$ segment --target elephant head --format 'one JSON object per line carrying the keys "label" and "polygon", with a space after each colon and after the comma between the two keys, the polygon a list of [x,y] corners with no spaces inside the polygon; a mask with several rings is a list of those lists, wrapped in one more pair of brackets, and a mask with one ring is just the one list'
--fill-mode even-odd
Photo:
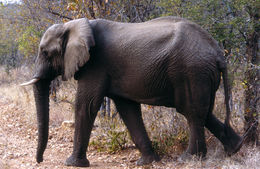
{"label": "elephant head", "polygon": [[43,161],[43,154],[47,144],[48,139],[49,117],[49,86],[51,81],[57,76],[62,75],[63,80],[66,80],[72,77],[79,68],[85,64],[89,60],[90,56],[89,51],[90,47],[95,45],[93,34],[88,19],[78,19],[62,24],[56,24],[47,29],[42,38],[40,42],[38,55],[36,61],[36,72],[32,80],[21,85],[27,85],[34,84],[34,95],[36,104],[38,127],[38,141],[37,154],[36,158],[38,163]]}

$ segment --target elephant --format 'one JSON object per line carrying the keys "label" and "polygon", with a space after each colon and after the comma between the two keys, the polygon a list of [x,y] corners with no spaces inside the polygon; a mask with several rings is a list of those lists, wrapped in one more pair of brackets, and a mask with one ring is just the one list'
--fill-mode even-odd
{"label": "elephant", "polygon": [[[194,155],[205,158],[207,151],[204,131],[205,127],[223,144],[225,152],[229,155],[236,153],[242,146],[244,137],[237,134],[230,125],[230,91],[227,74],[227,65],[223,51],[209,33],[193,22],[183,18],[167,16],[140,23],[123,23],[101,19],[89,20],[85,18],[76,19],[60,24],[55,24],[48,28],[41,39],[35,65],[35,73],[31,81],[25,83],[22,85],[33,85],[37,115],[38,131],[38,144],[36,156],[37,163],[43,162],[43,156],[48,140],[49,116],[49,87],[52,80],[59,76],[65,81],[73,77],[77,82],[77,89],[75,101],[75,123],[73,151],[70,157],[66,160],[65,165],[72,166],[86,167],[90,166],[86,153],[91,133],[92,127],[104,97],[108,97],[113,100],[121,118],[126,126],[134,143],[142,155],[136,165],[144,165],[161,159],[153,148],[144,125],[141,112],[140,104],[144,104],[176,108],[177,112],[183,115],[187,120],[190,135],[187,151],[182,155]],[[220,84],[221,76],[223,80],[226,112],[226,117],[224,123],[217,119],[213,113],[215,96]]]}

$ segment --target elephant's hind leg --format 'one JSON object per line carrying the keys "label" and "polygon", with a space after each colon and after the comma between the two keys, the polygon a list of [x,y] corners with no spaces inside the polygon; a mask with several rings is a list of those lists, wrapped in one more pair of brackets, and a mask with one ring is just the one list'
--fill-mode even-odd
{"label": "elephant's hind leg", "polygon": [[183,97],[182,105],[184,105],[182,111],[183,109],[182,115],[183,113],[188,122],[190,132],[189,143],[187,150],[183,155],[181,158],[184,159],[192,157],[189,155],[196,155],[203,158],[206,156],[207,151],[205,137],[205,123],[210,106],[210,84],[211,83],[206,80],[203,81],[200,79],[189,78],[184,85],[185,89],[185,94],[179,97]]}
{"label": "elephant's hind leg", "polygon": [[145,129],[145,128],[142,117],[141,112],[140,104],[132,101],[119,98],[115,99],[114,100],[117,109],[119,112],[121,117],[128,129],[132,138],[132,139],[136,146],[139,150],[143,156],[137,161],[137,165],[143,165],[148,164],[154,161],[159,161],[159,157],[154,151],[150,140]]}
{"label": "elephant's hind leg", "polygon": [[221,142],[224,146],[224,148],[228,155],[231,155],[235,153],[241,148],[243,140],[230,126],[226,126],[220,121],[211,113],[210,113],[206,121],[206,126]]}
{"label": "elephant's hind leg", "polygon": [[207,151],[205,139],[204,127],[203,122],[201,123],[196,123],[198,122],[194,119],[188,119],[189,126],[190,132],[189,142],[188,147],[186,151],[182,156],[181,158],[187,160],[185,159],[189,159],[191,156],[189,155],[196,155],[196,156],[204,158],[206,155]]}

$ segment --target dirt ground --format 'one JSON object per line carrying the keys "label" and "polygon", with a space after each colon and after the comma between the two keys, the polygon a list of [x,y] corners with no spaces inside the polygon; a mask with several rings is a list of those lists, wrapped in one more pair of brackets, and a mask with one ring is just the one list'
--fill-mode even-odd
{"label": "dirt ground", "polygon": [[[60,116],[60,110],[65,108],[66,106],[59,104],[55,104],[51,103],[49,138],[48,145],[44,155],[44,161],[39,164],[36,163],[35,158],[37,143],[37,127],[34,102],[31,87],[22,88],[18,86],[18,82],[22,81],[17,74],[15,77],[19,80],[10,83],[10,79],[4,77],[0,75],[1,80],[0,81],[0,169],[10,169],[53,168],[75,168],[73,167],[65,167],[64,162],[71,153],[73,144],[73,127],[66,125],[62,125],[62,121],[66,120],[70,115]],[[140,167],[135,164],[140,156],[139,152],[132,146],[116,153],[110,154],[107,152],[100,152],[90,145],[87,155],[90,162],[90,168],[242,168],[248,168],[255,169],[260,168],[260,152],[259,148],[251,147],[243,147],[241,151],[232,157],[226,157],[224,154],[223,148],[220,144],[214,147],[208,146],[208,152],[207,159],[203,161],[196,160],[186,161],[178,160],[178,153],[168,156],[164,156],[160,162],[153,163],[150,165]],[[96,133],[95,128],[92,134],[103,134],[101,133]],[[70,108],[67,108],[66,111],[74,111]]]}

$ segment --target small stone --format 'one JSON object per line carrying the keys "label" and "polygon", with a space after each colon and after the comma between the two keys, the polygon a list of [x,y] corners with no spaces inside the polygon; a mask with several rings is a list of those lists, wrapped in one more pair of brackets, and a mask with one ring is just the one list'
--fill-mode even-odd
{"label": "small stone", "polygon": [[63,121],[61,127],[64,128],[74,128],[75,124],[74,121]]}

